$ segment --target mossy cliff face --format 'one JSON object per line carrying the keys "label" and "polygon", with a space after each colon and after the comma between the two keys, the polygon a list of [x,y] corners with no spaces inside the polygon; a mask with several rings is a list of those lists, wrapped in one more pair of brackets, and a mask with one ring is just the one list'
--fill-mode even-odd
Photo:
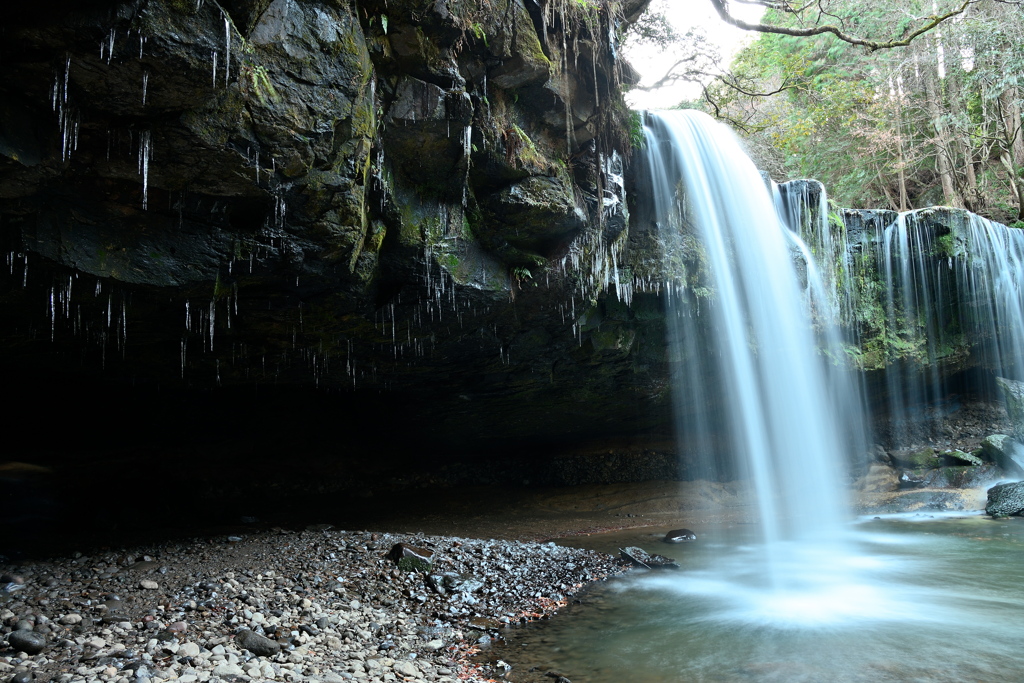
{"label": "mossy cliff face", "polygon": [[660,306],[654,294],[628,309],[606,293],[628,220],[621,179],[628,135],[621,89],[632,70],[617,60],[616,36],[646,7],[647,0],[570,1],[474,0],[228,0],[42,1],[7,13],[0,60],[0,240],[7,258],[0,299],[7,322],[2,339],[4,364],[29,385],[40,375],[139,382],[176,391],[208,391],[221,387],[289,385],[333,392],[365,405],[366,395],[413,408],[406,421],[433,425],[456,441],[565,433],[587,435],[668,424],[662,334],[657,318],[636,313]]}

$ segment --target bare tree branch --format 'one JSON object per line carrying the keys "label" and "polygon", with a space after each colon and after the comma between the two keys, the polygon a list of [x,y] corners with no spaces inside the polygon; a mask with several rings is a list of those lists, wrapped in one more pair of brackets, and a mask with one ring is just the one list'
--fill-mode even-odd
{"label": "bare tree branch", "polygon": [[[791,28],[759,23],[752,24],[733,17],[729,11],[729,0],[709,0],[723,21],[742,30],[787,35],[797,37],[807,37],[829,33],[847,43],[863,46],[871,50],[887,49],[907,46],[916,38],[930,31],[946,21],[965,12],[969,7],[982,0],[966,0],[957,8],[944,14],[928,17],[929,21],[918,28],[902,39],[887,41],[877,41],[862,38],[849,34],[839,27],[830,24],[801,28]],[[764,1],[756,4],[766,5]]]}
{"label": "bare tree branch", "polygon": [[698,60],[698,55],[693,55],[679,59],[666,71],[664,75],[652,84],[645,86],[636,85],[632,87],[633,90],[646,91],[651,91],[681,81],[695,81],[698,77],[707,75],[702,71],[685,71],[682,73],[676,73],[676,69],[682,65],[692,63]]}
{"label": "bare tree branch", "polygon": [[782,84],[775,90],[768,92],[751,92],[743,88],[734,77],[731,79],[729,74],[716,74],[715,77],[728,87],[740,93],[749,97],[769,97],[793,88],[798,87],[792,81],[791,77],[787,75]]}

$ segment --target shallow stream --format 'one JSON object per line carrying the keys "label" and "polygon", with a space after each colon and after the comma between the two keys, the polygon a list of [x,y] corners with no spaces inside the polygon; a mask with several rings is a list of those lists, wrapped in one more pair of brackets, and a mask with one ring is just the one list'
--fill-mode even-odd
{"label": "shallow stream", "polygon": [[846,549],[782,547],[785,572],[781,585],[770,586],[759,572],[759,549],[751,543],[757,528],[740,525],[703,534],[695,544],[667,545],[644,529],[592,537],[573,544],[607,551],[633,544],[674,558],[683,566],[680,571],[639,571],[597,587],[550,622],[523,629],[488,655],[513,664],[505,679],[525,682],[553,670],[577,683],[609,683],[785,681],[1021,681],[1024,622],[1024,520],[993,520],[980,516],[906,515],[862,520],[850,527]]}

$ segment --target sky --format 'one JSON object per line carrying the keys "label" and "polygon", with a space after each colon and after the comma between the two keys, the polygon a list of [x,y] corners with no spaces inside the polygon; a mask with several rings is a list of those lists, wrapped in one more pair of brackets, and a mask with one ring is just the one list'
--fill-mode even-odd
{"label": "sky", "polygon": [[[726,24],[718,17],[709,0],[655,0],[651,9],[662,9],[678,32],[682,34],[692,27],[702,27],[707,33],[709,40],[718,46],[726,65],[731,61],[731,57],[745,44],[756,39],[759,34],[740,30]],[[684,100],[694,99],[700,95],[700,87],[695,84],[682,83],[652,91],[634,90],[626,94],[627,103],[635,109],[661,109],[671,107]],[[662,76],[672,61],[661,49],[654,47],[638,47],[626,51],[626,57],[642,76],[641,86],[652,83]],[[763,13],[763,9],[752,5],[733,4],[733,15],[747,22],[757,22]]]}

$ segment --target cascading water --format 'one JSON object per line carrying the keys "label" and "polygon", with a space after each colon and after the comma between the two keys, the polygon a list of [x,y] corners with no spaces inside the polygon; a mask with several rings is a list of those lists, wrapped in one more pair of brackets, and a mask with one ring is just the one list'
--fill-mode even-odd
{"label": "cascading water", "polygon": [[[893,520],[866,518],[854,525],[844,509],[840,462],[860,452],[865,441],[857,374],[838,362],[857,339],[839,337],[836,323],[859,322],[848,303],[869,294],[890,301],[890,323],[921,325],[914,339],[927,339],[938,329],[971,335],[1004,375],[1019,366],[1024,337],[1016,334],[1024,244],[1004,228],[971,218],[960,231],[930,233],[907,215],[894,224],[827,236],[825,202],[818,202],[818,225],[807,225],[806,213],[776,209],[766,185],[729,132],[698,112],[648,114],[644,170],[634,216],[639,229],[655,229],[665,247],[672,356],[681,444],[688,460],[708,456],[693,478],[753,479],[759,506],[755,525],[746,525],[744,512],[717,526],[697,518],[699,541],[676,552],[667,551],[649,529],[632,529],[581,544],[607,551],[632,544],[673,555],[683,567],[679,572],[637,572],[593,591],[574,618],[554,620],[514,648],[521,665],[555,668],[594,683],[689,681],[957,682],[1019,679],[1019,643],[1024,637],[1024,572],[1018,559],[1024,532],[1016,523],[966,515],[938,522],[930,512]],[[853,283],[851,274],[863,280],[865,259],[877,259],[879,281]],[[814,259],[830,259],[844,282],[822,278]],[[836,261],[849,235],[854,258]],[[695,481],[690,491],[723,490]]]}
{"label": "cascading water", "polygon": [[885,320],[889,337],[896,341],[886,367],[888,413],[897,435],[913,424],[923,425],[934,437],[933,418],[940,414],[953,389],[948,380],[965,362],[969,353],[974,355],[975,364],[995,376],[1024,380],[1024,231],[1011,229],[968,212],[933,209],[900,214],[895,222],[871,235],[878,272],[883,275]]}
{"label": "cascading water", "polygon": [[[777,587],[789,572],[776,570],[779,542],[836,543],[845,514],[839,471],[846,451],[843,421],[858,418],[840,411],[854,389],[828,366],[843,354],[838,337],[828,332],[829,323],[814,330],[809,311],[830,312],[813,258],[799,237],[781,221],[763,179],[728,131],[705,115],[691,111],[648,114],[646,151],[654,216],[665,244],[669,269],[675,269],[677,284],[670,295],[671,319],[677,324],[670,337],[680,346],[673,358],[678,369],[676,395],[682,431],[710,459],[720,461],[723,453],[734,453],[739,460],[731,469],[750,476],[755,486],[768,561],[766,573]],[[721,464],[706,467],[707,471],[722,470]]]}

